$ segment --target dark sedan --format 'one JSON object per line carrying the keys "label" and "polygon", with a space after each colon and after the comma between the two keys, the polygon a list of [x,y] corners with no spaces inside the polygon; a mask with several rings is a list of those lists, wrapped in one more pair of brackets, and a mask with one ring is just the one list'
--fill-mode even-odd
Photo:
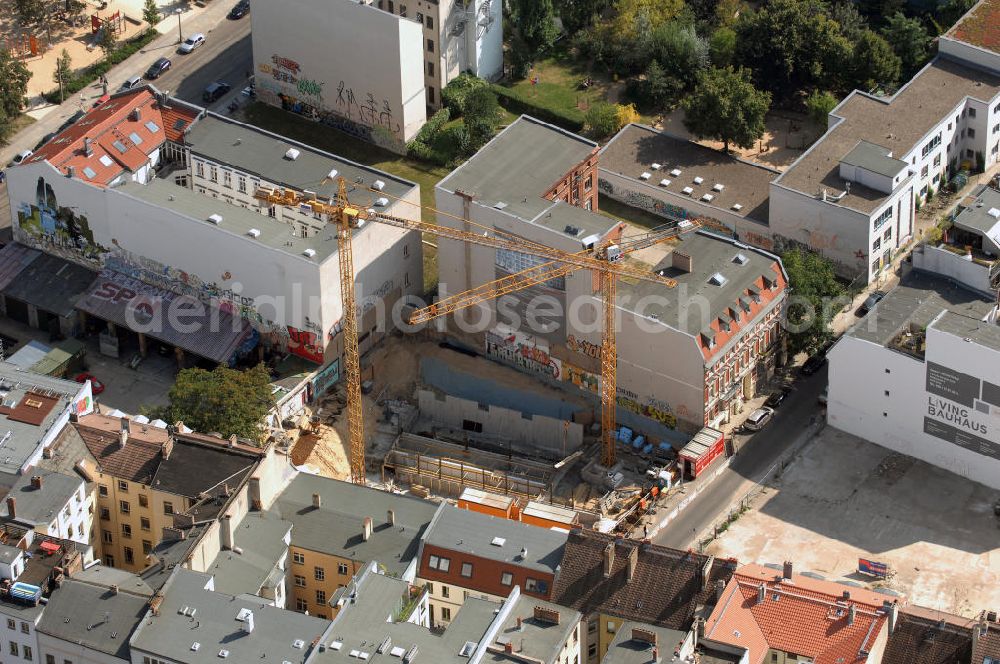
{"label": "dark sedan", "polygon": [[828,359],[823,355],[813,355],[805,361],[801,368],[801,372],[803,375],[810,376],[816,373],[826,365]]}
{"label": "dark sedan", "polygon": [[228,19],[236,20],[242,18],[249,12],[250,8],[249,2],[244,1],[240,1],[232,8],[228,15]]}
{"label": "dark sedan", "polygon": [[779,391],[771,394],[766,400],[764,405],[772,409],[777,407],[784,401],[791,391],[791,388],[784,388]]}
{"label": "dark sedan", "polygon": [[147,70],[144,77],[149,80],[153,80],[157,78],[167,71],[171,66],[171,61],[165,57],[161,57],[154,62]]}

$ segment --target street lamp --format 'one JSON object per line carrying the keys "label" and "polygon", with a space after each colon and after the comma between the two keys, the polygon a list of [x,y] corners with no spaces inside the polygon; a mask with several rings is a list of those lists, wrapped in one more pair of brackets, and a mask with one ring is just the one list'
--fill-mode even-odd
{"label": "street lamp", "polygon": [[178,7],[175,11],[178,21],[178,25],[179,43],[183,43],[183,38],[181,24],[181,19],[182,9]]}

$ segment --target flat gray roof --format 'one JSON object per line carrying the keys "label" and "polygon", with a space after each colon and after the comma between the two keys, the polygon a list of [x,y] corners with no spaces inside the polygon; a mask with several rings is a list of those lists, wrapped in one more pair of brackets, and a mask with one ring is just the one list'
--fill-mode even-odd
{"label": "flat gray roof", "polygon": [[[376,560],[392,573],[401,574],[417,554],[419,540],[438,507],[434,503],[410,496],[391,493],[316,475],[299,473],[275,502],[273,509],[283,518],[294,525],[293,542],[297,547],[365,562]],[[367,542],[363,538],[363,520],[367,515],[373,519],[373,533]],[[315,508],[311,499],[314,493],[321,495],[321,508]],[[388,510],[394,511],[395,525],[390,526],[387,521]]]}
{"label": "flat gray roof", "polygon": [[494,206],[498,203],[505,203],[504,211],[523,219],[533,219],[552,204],[541,196],[592,153],[599,146],[594,142],[526,115],[522,115],[485,145],[481,150],[438,183],[438,187],[451,192],[463,191],[474,195],[477,202],[487,206]]}
{"label": "flat gray roof", "polygon": [[566,235],[581,240],[593,235],[603,236],[617,226],[619,222],[610,218],[558,200],[552,203],[531,222],[535,224]]}
{"label": "flat gray roof", "polygon": [[1000,216],[994,216],[991,212],[1000,212],[1000,191],[984,184],[973,193],[974,198],[973,202],[962,210],[954,219],[954,223],[957,227],[983,235],[993,233],[997,236],[994,240],[994,244],[1000,244],[1000,233],[995,232],[1000,222]]}
{"label": "flat gray roof", "polygon": [[[818,196],[821,189],[828,188],[831,193],[844,190],[845,184],[839,173],[839,163],[862,139],[884,147],[897,156],[904,156],[922,140],[930,140],[927,134],[968,96],[988,103],[1000,90],[1000,76],[938,56],[892,97],[881,100],[855,90],[833,113],[843,119],[788,168],[775,182],[809,196]],[[853,183],[850,191],[838,204],[869,215],[886,200],[887,194]]]}
{"label": "flat gray roof", "polygon": [[[292,225],[256,212],[195,191],[178,185],[167,179],[153,179],[147,185],[129,181],[116,190],[151,204],[170,209],[176,213],[213,227],[219,233],[228,233],[242,237],[247,243],[255,243],[299,257],[305,261],[322,263],[335,254],[338,246],[335,232],[332,227],[326,232],[318,233],[306,238],[294,234]],[[216,226],[213,222],[208,221],[209,217],[216,214],[222,216],[222,222]],[[312,258],[305,257],[303,253],[306,249],[313,249],[317,254]],[[261,235],[255,238],[248,235],[251,229],[258,229]]]}
{"label": "flat gray roof", "polygon": [[[766,223],[768,218],[769,184],[779,175],[778,171],[742,160],[696,143],[656,130],[649,126],[630,124],[621,130],[602,150],[599,161],[599,169],[631,179],[650,196],[657,197],[664,191],[683,196],[684,187],[692,187],[691,200],[697,202],[705,193],[713,196],[711,202],[701,204],[718,208],[732,214]],[[641,180],[640,175],[649,172],[649,180]],[[742,206],[738,212],[731,209],[734,203]],[[724,186],[719,192],[712,188],[718,183]],[[676,168],[682,174],[675,176],[670,173]],[[695,184],[695,177],[703,178],[701,184]],[[653,170],[653,163],[661,164],[659,169]],[[665,179],[671,182],[667,185],[659,184]]]}
{"label": "flat gray roof", "polygon": [[282,519],[272,512],[249,512],[240,524],[233,527],[234,543],[241,553],[230,550],[221,550],[205,572],[215,576],[215,589],[219,592],[236,595],[243,593],[258,594],[276,567],[281,557],[287,554],[288,547],[283,540],[293,526],[291,522]]}
{"label": "flat gray roof", "polygon": [[888,177],[893,178],[906,167],[906,163],[900,160],[889,156],[889,149],[862,139],[842,160],[842,162],[851,165]]}
{"label": "flat gray roof", "polygon": [[[250,662],[304,662],[328,627],[329,621],[268,605],[268,600],[245,594],[235,596],[205,589],[211,576],[178,567],[174,575],[163,588],[164,598],[157,615],[150,614],[137,630],[133,638],[133,649],[174,661],[195,664],[222,661],[220,651],[227,651],[228,661],[237,663]],[[237,618],[243,610],[253,612],[253,631],[249,634],[243,631],[244,621]],[[181,614],[186,607],[189,615]]]}
{"label": "flat gray roof", "polygon": [[[539,571],[554,574],[561,561],[568,533],[540,527],[459,508],[445,503],[435,516],[424,537],[427,544],[500,562],[504,562]],[[503,539],[503,544],[492,544],[497,538]],[[526,558],[521,558],[521,550],[527,550]]]}
{"label": "flat gray roof", "polygon": [[[327,199],[337,193],[338,185],[336,180],[324,181],[333,168],[351,185],[358,187],[360,196],[374,198],[378,195],[368,191],[373,181],[380,180],[385,183],[384,194],[395,197],[402,197],[415,187],[414,183],[377,169],[362,165],[280,135],[209,112],[192,125],[184,137],[184,141],[194,153],[259,176],[263,179],[299,190],[310,190]],[[290,147],[299,150],[299,156],[293,160],[284,157]]]}
{"label": "flat gray roof", "polygon": [[[969,327],[979,327],[974,321],[980,321],[996,306],[985,297],[942,277],[914,270],[905,275],[898,286],[890,292],[861,320],[848,333],[853,337],[886,346],[908,324],[926,327],[945,310],[969,322]],[[987,332],[982,338],[985,344],[990,342],[990,336]],[[989,325],[982,322],[983,329]]]}
{"label": "flat gray roof", "polygon": [[[50,523],[57,514],[84,485],[83,479],[77,474],[69,475],[40,468],[33,468],[18,478],[7,497],[16,497],[15,520],[34,525]],[[0,508],[0,516],[10,516],[6,500]],[[41,477],[41,488],[35,488],[32,481],[33,476]]]}
{"label": "flat gray roof", "polygon": [[[512,656],[497,652],[489,653],[482,660],[488,662],[524,662],[517,655],[522,655],[546,662],[558,662],[557,657],[562,648],[581,619],[581,614],[575,610],[521,594],[517,599],[513,607],[494,638],[494,643],[498,645],[511,640],[520,650]],[[534,610],[537,607],[559,614],[559,624],[534,618]],[[523,618],[519,629],[517,622],[518,617]]]}
{"label": "flat gray roof", "polygon": [[638,629],[655,634],[659,653],[662,661],[667,661],[676,646],[686,638],[685,632],[643,623],[626,621],[618,628],[602,662],[606,664],[649,664],[652,660],[652,644],[642,640],[633,639],[633,630]]}
{"label": "flat gray roof", "polygon": [[38,631],[70,643],[75,644],[128,661],[130,657],[129,642],[130,636],[142,621],[148,606],[149,596],[120,590],[116,593],[106,587],[66,578],[61,587],[53,591],[38,626]]}
{"label": "flat gray roof", "polygon": [[946,311],[932,323],[929,327],[966,339],[969,339],[980,345],[996,350],[1000,350],[1000,324],[985,321],[950,311]]}

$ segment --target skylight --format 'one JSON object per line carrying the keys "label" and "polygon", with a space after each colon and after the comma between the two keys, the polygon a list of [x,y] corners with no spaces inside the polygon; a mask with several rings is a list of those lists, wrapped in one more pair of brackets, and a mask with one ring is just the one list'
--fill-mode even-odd
{"label": "skylight", "polygon": [[86,177],[90,179],[94,179],[96,177],[96,173],[93,169],[88,166],[83,169],[83,172]]}
{"label": "skylight", "polygon": [[147,121],[144,126],[152,133],[159,132],[160,128],[156,123],[151,121]]}
{"label": "skylight", "polygon": [[140,145],[143,141],[142,137],[135,132],[131,132],[129,135],[129,139],[136,145]]}
{"label": "skylight", "polygon": [[104,166],[108,167],[112,166],[113,162],[111,158],[106,155],[102,155],[99,159],[99,160]]}
{"label": "skylight", "polygon": [[724,286],[727,282],[727,280],[721,273],[717,272],[710,276],[708,281],[712,284],[718,286]]}
{"label": "skylight", "polygon": [[123,154],[126,153],[128,148],[119,140],[114,140],[113,145],[117,150]]}

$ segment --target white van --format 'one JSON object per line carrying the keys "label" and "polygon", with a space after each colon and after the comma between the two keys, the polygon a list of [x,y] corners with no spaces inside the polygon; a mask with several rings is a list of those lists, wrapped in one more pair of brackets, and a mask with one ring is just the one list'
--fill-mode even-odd
{"label": "white van", "polygon": [[747,419],[744,424],[746,428],[752,431],[758,431],[764,428],[769,422],[773,416],[774,412],[772,408],[765,407],[754,411]]}

